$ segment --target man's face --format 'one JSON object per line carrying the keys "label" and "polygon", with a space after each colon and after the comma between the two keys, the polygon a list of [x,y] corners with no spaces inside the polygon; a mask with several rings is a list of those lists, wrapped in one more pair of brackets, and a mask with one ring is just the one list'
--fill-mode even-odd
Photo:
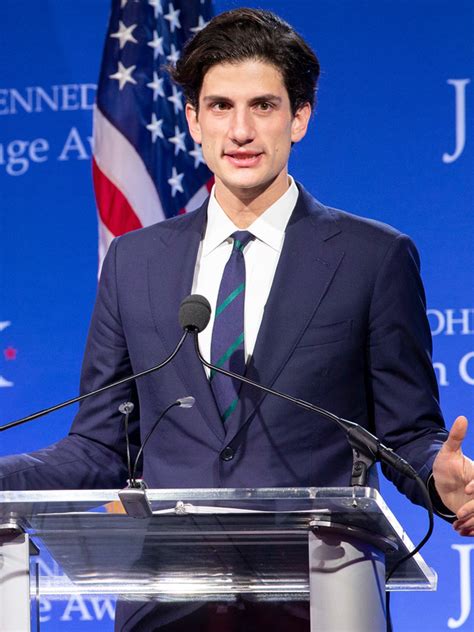
{"label": "man's face", "polygon": [[304,106],[293,116],[291,111],[289,97],[280,72],[273,65],[255,60],[247,60],[237,64],[219,64],[211,67],[204,77],[199,99],[199,112],[188,104],[186,110],[188,122],[193,139],[202,145],[203,155],[216,180],[216,194],[219,199],[229,193],[241,200],[250,200],[263,194],[276,200],[288,188],[287,165],[292,142],[299,142],[305,135],[311,111],[309,105]]}

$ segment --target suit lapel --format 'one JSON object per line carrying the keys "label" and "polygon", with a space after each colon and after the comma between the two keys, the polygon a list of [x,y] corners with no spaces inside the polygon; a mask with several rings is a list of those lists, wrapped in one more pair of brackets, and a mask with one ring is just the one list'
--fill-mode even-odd
{"label": "suit lapel", "polygon": [[[286,230],[284,244],[262,320],[253,355],[247,369],[246,376],[263,385],[271,387],[291,355],[297,343],[316,311],[327,290],[344,254],[331,238],[341,231],[328,209],[320,205],[302,189],[296,206]],[[240,393],[239,403],[227,426],[226,440],[230,441],[241,430],[266,394],[244,384]]]}
{"label": "suit lapel", "polygon": [[[179,307],[183,299],[191,293],[197,253],[205,225],[207,212],[207,201],[202,207],[184,218],[156,226],[160,241],[149,259],[148,270],[151,308],[156,329],[168,356],[182,335],[178,320]],[[196,400],[196,406],[212,431],[222,442],[225,433],[206,374],[195,353],[193,337],[189,336],[183,347],[173,361],[174,366],[184,386],[183,395],[192,395]]]}

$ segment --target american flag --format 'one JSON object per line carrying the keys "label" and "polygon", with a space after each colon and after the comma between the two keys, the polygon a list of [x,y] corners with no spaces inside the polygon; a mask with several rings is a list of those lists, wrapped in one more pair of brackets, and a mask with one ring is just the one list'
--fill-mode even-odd
{"label": "american flag", "polygon": [[176,62],[187,39],[204,27],[212,15],[212,0],[112,0],[111,14],[105,43],[94,116],[93,179],[99,219],[99,259],[100,265],[113,238],[128,231],[152,224],[172,216],[193,210],[202,204],[212,185],[212,176],[203,160],[200,146],[195,144],[188,133],[184,110],[184,97],[179,87],[172,82],[164,67]]}

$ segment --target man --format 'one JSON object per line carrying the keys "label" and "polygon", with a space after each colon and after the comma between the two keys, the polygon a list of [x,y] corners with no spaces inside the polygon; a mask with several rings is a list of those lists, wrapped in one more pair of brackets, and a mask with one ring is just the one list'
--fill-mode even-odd
{"label": "man", "polygon": [[[176,316],[182,299],[193,291],[206,295],[213,309],[213,320],[199,338],[205,356],[232,368],[236,366],[253,380],[316,404],[367,427],[412,464],[429,486],[438,508],[462,534],[474,535],[474,464],[460,453],[467,422],[458,417],[448,438],[439,409],[417,252],[409,239],[392,228],[321,205],[287,174],[291,145],[305,137],[313,106],[320,64],[308,45],[285,23],[269,12],[240,9],[217,16],[189,43],[173,74],[187,95],[186,115],[193,140],[201,144],[206,162],[215,175],[215,186],[208,201],[198,211],[115,239],[105,260],[83,366],[81,390],[89,391],[151,366],[171,352],[181,334]],[[346,439],[335,425],[254,389],[203,371],[189,339],[176,359],[162,371],[83,402],[68,437],[45,450],[0,461],[2,488],[118,488],[126,481],[124,433],[118,406],[127,399],[137,404],[131,426],[135,442],[146,435],[164,408],[178,397],[189,394],[197,398],[193,413],[174,408],[158,427],[144,450],[143,477],[150,487],[189,487],[348,486],[352,459]],[[386,467],[384,472],[413,502],[422,502],[414,483]],[[135,616],[122,629],[155,629]],[[226,335],[238,326],[244,331],[226,341]]]}

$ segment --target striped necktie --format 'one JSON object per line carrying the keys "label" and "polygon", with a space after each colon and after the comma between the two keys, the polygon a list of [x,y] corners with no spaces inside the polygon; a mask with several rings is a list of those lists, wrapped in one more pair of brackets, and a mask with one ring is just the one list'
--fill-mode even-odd
{"label": "striped necktie", "polygon": [[[211,363],[241,375],[245,372],[244,338],[245,265],[243,249],[255,237],[247,231],[237,231],[231,235],[234,241],[231,255],[224,269],[219,290],[211,343]],[[211,385],[222,420],[226,422],[232,414],[237,405],[240,382],[211,370],[210,379]]]}

